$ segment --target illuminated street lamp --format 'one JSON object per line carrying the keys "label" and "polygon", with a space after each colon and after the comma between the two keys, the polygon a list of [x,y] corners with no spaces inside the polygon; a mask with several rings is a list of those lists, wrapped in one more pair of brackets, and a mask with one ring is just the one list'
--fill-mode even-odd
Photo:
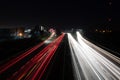
{"label": "illuminated street lamp", "polygon": [[18,36],[21,37],[24,35],[21,33],[19,33]]}

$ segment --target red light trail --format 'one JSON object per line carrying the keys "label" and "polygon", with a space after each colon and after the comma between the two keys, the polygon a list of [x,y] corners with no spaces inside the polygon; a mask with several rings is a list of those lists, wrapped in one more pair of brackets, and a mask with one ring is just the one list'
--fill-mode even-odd
{"label": "red light trail", "polygon": [[7,79],[10,80],[14,80],[12,79],[17,80],[19,80],[24,78],[26,80],[30,79],[35,80],[40,80],[45,71],[51,60],[54,55],[54,54],[56,51],[63,38],[65,34],[63,34],[60,36],[47,46],[35,56],[23,66],[9,78]]}
{"label": "red light trail", "polygon": [[48,39],[47,39],[41,43],[40,43],[27,51],[24,53],[23,53],[20,55],[14,58],[5,64],[1,66],[0,67],[0,74],[7,70],[9,68],[21,60],[33,52],[43,45],[45,41],[46,41],[52,37],[54,33],[52,33]]}

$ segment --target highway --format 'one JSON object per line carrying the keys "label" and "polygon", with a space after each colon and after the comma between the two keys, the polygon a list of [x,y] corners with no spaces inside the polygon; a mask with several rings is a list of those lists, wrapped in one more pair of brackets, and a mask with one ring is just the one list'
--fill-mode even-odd
{"label": "highway", "polygon": [[[71,53],[73,68],[74,70],[75,80],[120,80],[120,58],[119,58],[104,50],[96,46],[90,42],[84,39],[78,31],[76,34],[77,35],[77,39],[76,39],[69,33],[68,32],[68,37]],[[117,63],[117,65],[114,64]],[[106,56],[108,57],[105,57]]]}
{"label": "highway", "polygon": [[[40,53],[45,54],[41,52],[46,51],[48,50],[46,50],[47,48],[50,49],[48,48],[54,44],[52,43],[56,43],[57,46],[58,45],[60,41],[61,39],[62,34],[60,37],[60,39],[59,41],[59,37],[54,41],[50,44],[52,45],[48,45],[47,47],[44,47],[46,48],[41,51],[41,47],[42,49],[43,47],[47,41],[51,41],[50,40],[54,35],[55,33],[54,32],[49,36],[51,37],[47,37],[49,38],[44,41],[38,44],[25,52],[20,54],[20,55],[10,60],[6,63],[0,66],[0,78],[6,80],[8,78],[9,80],[9,77],[12,77],[12,73],[14,75],[13,73],[16,73],[20,68],[24,67],[25,63],[28,63],[29,60],[33,58],[33,56],[37,56],[38,52],[40,55]],[[52,51],[53,53],[55,49],[56,51],[56,46],[52,49],[51,53]],[[55,42],[58,41],[57,43]]]}
{"label": "highway", "polygon": [[76,38],[70,33],[63,33],[52,41],[50,41],[52,37],[53,37],[55,33],[52,33],[50,37],[41,43],[33,47],[27,51],[16,57],[10,60],[6,63],[0,66],[0,80],[120,80],[120,58],[97,46],[82,37],[82,35],[78,32],[76,32]]}

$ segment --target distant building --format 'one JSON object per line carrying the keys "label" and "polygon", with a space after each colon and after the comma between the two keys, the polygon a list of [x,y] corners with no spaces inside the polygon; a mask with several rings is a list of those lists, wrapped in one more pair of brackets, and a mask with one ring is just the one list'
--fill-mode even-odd
{"label": "distant building", "polygon": [[36,37],[48,35],[48,33],[47,28],[42,26],[36,25],[37,26],[29,27],[12,27],[14,26],[10,27],[4,27],[0,28],[0,39],[18,39],[27,38]]}
{"label": "distant building", "polygon": [[1,28],[0,31],[0,39],[14,39],[23,38],[24,32],[24,28]]}

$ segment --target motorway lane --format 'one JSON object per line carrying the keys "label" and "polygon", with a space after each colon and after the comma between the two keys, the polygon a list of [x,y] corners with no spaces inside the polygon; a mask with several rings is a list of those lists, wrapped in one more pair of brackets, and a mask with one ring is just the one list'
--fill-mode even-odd
{"label": "motorway lane", "polygon": [[[32,73],[34,74],[30,76],[30,78],[24,80],[31,80],[29,79],[36,80],[41,80],[42,75],[43,75],[46,70],[46,69],[50,62],[58,47],[61,41],[64,36],[64,34],[62,34],[59,38],[58,36],[58,40],[56,40],[51,43],[52,44],[48,49],[47,47],[48,51],[47,49],[47,54],[46,58],[42,61],[40,61],[42,64],[41,63],[36,71],[33,71],[36,73]],[[45,54],[46,54],[46,53],[45,52]],[[39,62],[39,61],[38,60],[38,62]]]}
{"label": "motorway lane", "polygon": [[[76,76],[75,78],[77,78],[74,80],[119,80],[120,78],[120,67],[116,65],[108,59],[102,55],[100,53],[100,51],[98,51],[97,52],[95,48],[94,50],[91,46],[91,45],[85,43],[82,38],[83,38],[77,31],[77,36],[78,42],[73,38],[71,34],[68,34],[68,38],[71,51],[72,60],[73,62],[73,66],[74,72]],[[104,52],[104,54],[106,54],[110,56],[110,58],[114,59],[119,65],[119,58],[117,58],[113,56],[111,58],[111,55],[107,54],[105,50],[105,52],[104,51],[101,51],[102,52]]]}
{"label": "motorway lane", "polygon": [[63,40],[59,47],[58,48],[55,55],[54,55],[52,60],[51,61],[51,62],[46,71],[41,80],[74,80],[74,74],[73,76],[74,73],[73,72],[71,59],[70,52],[70,48],[69,47],[67,35],[66,35]]}
{"label": "motorway lane", "polygon": [[[85,38],[84,41],[83,41],[85,44],[82,43],[82,40],[83,39],[82,36],[78,32],[77,35],[79,39],[79,41],[78,41],[80,44],[85,46],[86,45],[86,47],[88,47],[89,53],[91,53],[92,56],[91,58],[94,59],[94,57],[97,63],[97,65],[95,66],[95,63],[92,63],[94,67],[95,67],[98,72],[99,72],[102,76],[104,76],[104,78],[109,80],[114,80],[114,79],[117,80],[117,79],[120,79],[120,66],[119,65],[120,65],[120,58],[119,57],[115,56],[110,53],[92,44],[93,44],[86,40],[86,42],[88,42],[89,44],[87,44],[84,42],[85,41]],[[104,57],[105,54],[107,57]],[[115,64],[116,61],[117,65]],[[92,47],[89,47],[89,46],[92,46]],[[91,48],[94,47],[94,48]],[[93,61],[90,61],[93,62]],[[89,45],[87,46],[87,45]],[[113,60],[111,61],[111,60]],[[81,41],[80,41],[81,40]]]}
{"label": "motorway lane", "polygon": [[[19,70],[14,73],[10,76],[6,76],[6,77],[5,79],[5,75],[2,79],[6,80],[7,77],[7,80],[17,80],[21,79],[28,80],[32,79],[33,80],[38,80],[36,79],[41,80],[39,79],[40,77],[41,76],[42,76],[50,61],[55,52],[61,41],[64,36],[64,34],[61,35],[61,36],[56,39],[42,50],[37,54],[30,60],[28,60],[30,61],[26,63],[23,67],[19,68]],[[41,75],[39,76],[37,75]]]}
{"label": "motorway lane", "polygon": [[47,37],[49,38],[44,41],[33,47],[27,51],[12,59],[6,63],[0,66],[0,74],[15,64],[26,57],[27,56],[29,55],[40,47],[47,41],[51,39],[55,34],[55,32],[54,32],[49,36],[51,37]]}
{"label": "motorway lane", "polygon": [[73,65],[73,67],[75,78],[75,80],[98,80],[98,78],[95,74],[94,72],[90,67],[89,63],[85,61],[87,60],[86,59],[82,51],[81,52],[81,48],[79,48],[79,46],[77,42],[75,40],[71,35],[68,35],[69,43],[71,51],[71,55],[73,63],[72,61]]}
{"label": "motorway lane", "polygon": [[33,58],[33,56],[37,55],[39,51],[40,51],[47,45],[45,44],[43,45],[30,54],[23,59],[19,61],[9,68],[2,73],[0,75],[0,79],[5,80],[6,80],[6,78],[10,77],[10,76],[21,68],[21,66],[22,66],[26,63],[32,58]]}
{"label": "motorway lane", "polygon": [[77,34],[78,38],[78,42],[81,44],[82,40],[84,42],[82,43],[83,45],[87,45],[91,51],[95,52],[96,51],[106,58],[108,59],[119,67],[120,65],[120,58],[116,56],[105,50],[99,47],[85,39],[78,33]]}
{"label": "motorway lane", "polygon": [[50,37],[41,43],[38,44],[32,48],[25,52],[20,54],[20,55],[10,60],[6,63],[0,66],[0,79],[5,80],[6,80],[6,78],[10,77],[13,73],[20,69],[21,65],[22,66],[34,56],[47,45],[45,44],[44,43],[44,42],[52,38],[54,35],[53,34],[55,33],[52,33]]}
{"label": "motorway lane", "polygon": [[120,58],[119,57],[120,54],[118,54],[118,56],[116,56],[105,50],[99,47],[85,39],[81,37],[81,38],[87,45],[88,43],[88,47],[89,46],[95,50],[108,59],[118,66],[120,66]]}

